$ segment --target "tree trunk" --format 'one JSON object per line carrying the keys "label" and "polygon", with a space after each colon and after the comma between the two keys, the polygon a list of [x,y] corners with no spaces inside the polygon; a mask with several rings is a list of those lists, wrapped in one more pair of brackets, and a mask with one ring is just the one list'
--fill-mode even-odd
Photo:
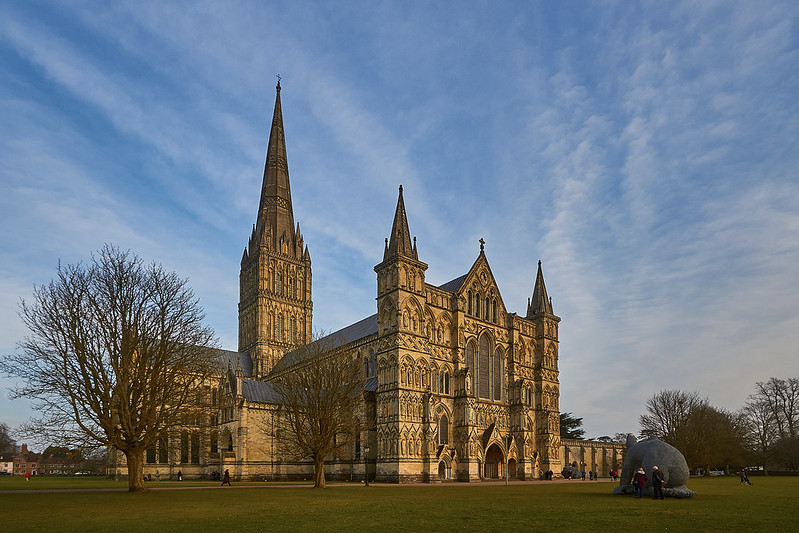
{"label": "tree trunk", "polygon": [[129,483],[129,492],[146,492],[147,490],[143,478],[143,460],[144,450],[139,451],[123,451],[127,460]]}
{"label": "tree trunk", "polygon": [[314,459],[315,475],[315,481],[314,488],[326,488],[326,482],[324,468],[325,463],[323,457],[321,458],[318,457]]}

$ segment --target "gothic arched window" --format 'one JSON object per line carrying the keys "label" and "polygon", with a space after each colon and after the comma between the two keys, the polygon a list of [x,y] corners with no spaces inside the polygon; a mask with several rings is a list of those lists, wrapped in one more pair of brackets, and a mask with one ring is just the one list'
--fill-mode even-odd
{"label": "gothic arched window", "polygon": [[491,382],[490,378],[491,374],[490,340],[488,336],[484,334],[479,338],[478,355],[478,397],[489,399],[491,398],[490,390]]}
{"label": "gothic arched window", "polygon": [[492,356],[492,392],[493,392],[492,396],[494,400],[501,400],[502,384],[502,358],[499,350],[495,350]]}
{"label": "gothic arched window", "polygon": [[449,440],[449,425],[448,418],[446,414],[442,414],[439,420],[438,427],[437,444],[440,445],[448,444]]}

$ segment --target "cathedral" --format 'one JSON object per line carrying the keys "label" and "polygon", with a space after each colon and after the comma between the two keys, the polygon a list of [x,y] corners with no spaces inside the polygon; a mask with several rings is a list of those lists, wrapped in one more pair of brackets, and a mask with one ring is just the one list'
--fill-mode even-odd
{"label": "cathedral", "polygon": [[[558,335],[559,317],[554,314],[540,260],[524,315],[507,310],[481,241],[478,255],[462,276],[438,286],[426,283],[427,264],[418,255],[400,185],[392,226],[384,244],[382,261],[374,267],[376,282],[376,313],[331,334],[336,350],[360,360],[365,384],[362,411],[366,426],[348,451],[326,459],[326,473],[329,479],[370,480],[395,483],[456,481],[473,482],[494,479],[537,479],[550,469],[557,476],[568,463],[604,474],[621,464],[621,447],[611,442],[561,441],[559,422]],[[291,371],[292,351],[312,341],[312,263],[309,249],[294,218],[280,96],[278,83],[257,217],[242,256],[240,274],[238,351],[221,351],[221,378],[212,388],[214,429],[209,433],[181,431],[146,453],[144,474],[172,477],[179,468],[184,477],[210,477],[227,469],[236,480],[309,479],[313,474],[313,463],[286,456],[280,452],[281,406],[270,379],[279,373]]]}

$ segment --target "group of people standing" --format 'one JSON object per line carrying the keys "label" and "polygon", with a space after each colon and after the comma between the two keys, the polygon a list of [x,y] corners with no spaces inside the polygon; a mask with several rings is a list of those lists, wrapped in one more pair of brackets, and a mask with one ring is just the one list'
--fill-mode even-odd
{"label": "group of people standing", "polygon": [[[652,485],[654,493],[654,499],[664,500],[663,487],[665,480],[664,474],[659,470],[657,466],[653,466],[652,477]],[[648,478],[643,468],[639,467],[632,480],[635,491],[635,498],[642,498]]]}

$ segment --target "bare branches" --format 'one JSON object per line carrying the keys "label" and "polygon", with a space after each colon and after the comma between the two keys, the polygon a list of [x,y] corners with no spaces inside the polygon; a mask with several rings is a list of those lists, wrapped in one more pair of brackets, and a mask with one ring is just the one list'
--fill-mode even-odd
{"label": "bare branches", "polygon": [[768,381],[756,383],[756,392],[750,396],[743,411],[750,425],[751,441],[764,462],[773,457],[778,457],[781,462],[793,469],[799,464],[799,379],[791,378],[784,380],[772,377]]}
{"label": "bare branches", "polygon": [[316,487],[325,487],[324,461],[327,456],[350,445],[354,436],[360,429],[358,413],[361,406],[364,383],[358,362],[349,355],[332,349],[335,344],[330,337],[323,337],[293,353],[295,365],[284,370],[274,378],[275,389],[284,410],[284,419],[287,429],[282,435],[281,442],[283,448],[301,458],[313,459],[316,472]]}
{"label": "bare branches", "polygon": [[706,467],[716,464],[724,464],[741,459],[741,427],[735,414],[711,406],[706,398],[702,398],[696,393],[690,393],[679,390],[664,390],[656,394],[647,401],[647,414],[640,416],[641,434],[646,436],[653,435],[658,437],[681,451],[690,467]]}
{"label": "bare branches", "polygon": [[[147,265],[136,256],[107,244],[88,264],[59,265],[56,278],[47,285],[35,287],[33,303],[22,301],[19,314],[31,334],[18,344],[21,350],[0,362],[3,371],[21,378],[25,384],[13,391],[14,396],[31,398],[42,417],[29,426],[64,443],[112,445],[126,454],[141,454],[165,434],[168,428],[196,415],[196,387],[213,371],[214,333],[203,324],[204,314],[186,281],[156,264]],[[131,484],[137,474],[130,472]]]}

